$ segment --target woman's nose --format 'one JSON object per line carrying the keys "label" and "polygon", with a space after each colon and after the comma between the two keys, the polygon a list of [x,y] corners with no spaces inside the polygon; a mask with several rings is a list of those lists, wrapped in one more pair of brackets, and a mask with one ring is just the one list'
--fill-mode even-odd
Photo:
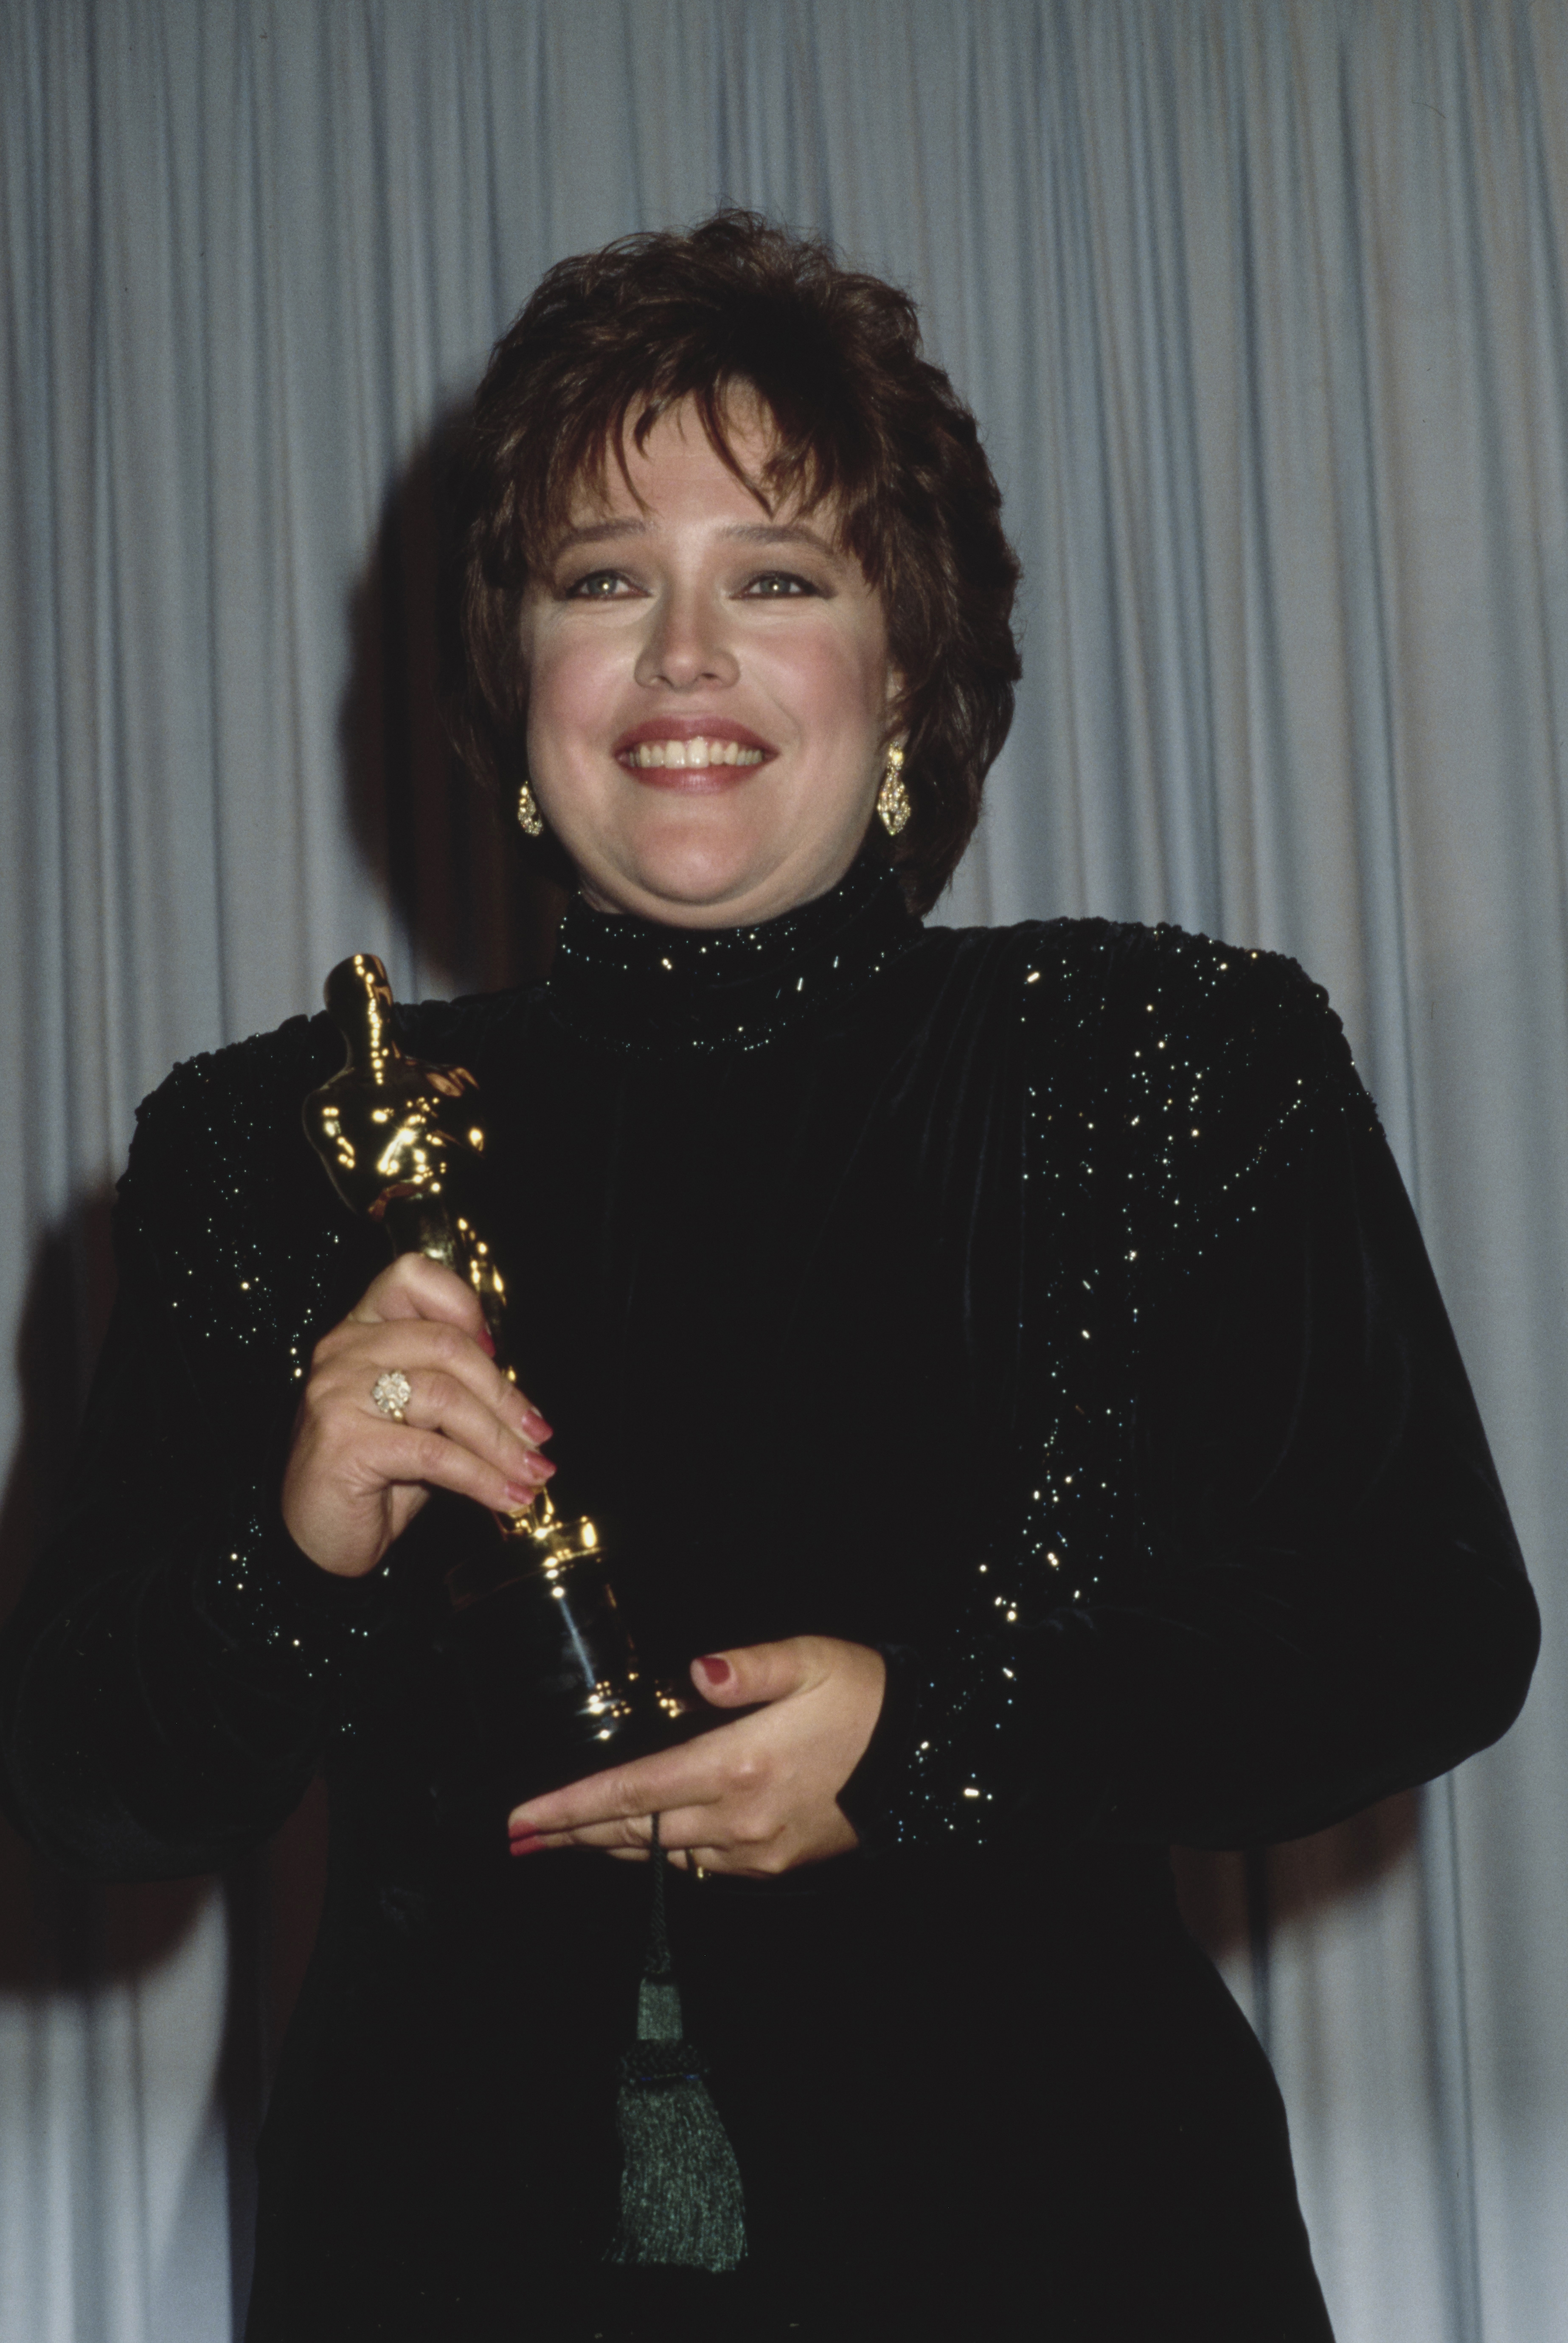
{"label": "woman's nose", "polygon": [[709,596],[676,591],[658,600],[635,668],[638,683],[686,690],[705,683],[728,683],[736,680],[739,666],[729,641],[722,608]]}

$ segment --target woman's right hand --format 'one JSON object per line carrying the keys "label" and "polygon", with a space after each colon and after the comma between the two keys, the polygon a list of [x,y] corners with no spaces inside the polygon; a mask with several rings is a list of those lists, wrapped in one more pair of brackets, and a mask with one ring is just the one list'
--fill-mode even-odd
{"label": "woman's right hand", "polygon": [[[537,1451],[551,1428],[497,1366],[477,1295],[455,1272],[417,1253],[401,1256],[374,1281],[354,1310],[317,1345],[296,1420],[282,1491],[282,1518],[297,1546],[335,1576],[359,1577],[374,1569],[436,1487],[449,1488],[495,1510],[514,1510],[530,1501],[556,1468]],[[401,1423],[379,1413],[371,1395],[380,1375],[399,1371],[411,1387]]]}

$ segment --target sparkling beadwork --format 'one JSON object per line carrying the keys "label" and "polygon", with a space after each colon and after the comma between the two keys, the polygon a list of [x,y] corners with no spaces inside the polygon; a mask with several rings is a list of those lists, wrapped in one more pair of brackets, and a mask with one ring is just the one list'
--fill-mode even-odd
{"label": "sparkling beadwork", "polygon": [[298,1100],[334,1063],[335,1042],[298,1017],[274,1033],[177,1067],[144,1111],[124,1190],[124,1210],[163,1269],[195,1364],[207,1380],[205,1395],[231,1447],[227,1473],[235,1507],[226,1534],[195,1564],[197,1600],[203,1617],[226,1644],[295,1681],[315,1685],[331,1674],[366,1624],[347,1615],[343,1588],[294,1585],[278,1565],[279,1549],[292,1553],[269,1494],[277,1477],[271,1451],[281,1393],[303,1377],[308,1350],[330,1320],[329,1301],[345,1235],[302,1153]]}
{"label": "sparkling beadwork", "polygon": [[[941,1836],[983,1843],[995,1825],[974,1789],[976,1750],[1002,1744],[1027,1649],[1063,1613],[1127,1591],[1161,1564],[1133,1442],[1141,1332],[1154,1298],[1184,1277],[1256,1204],[1269,1174],[1288,1163],[1324,1116],[1371,1116],[1323,993],[1292,962],[1163,927],[1145,931],[1060,921],[1036,935],[1017,990],[1029,1073],[1025,1186],[1040,1274],[1030,1282],[1026,1373],[1039,1427],[1035,1444],[1020,1457],[1015,1533],[973,1569],[955,1656],[939,1655],[943,1696],[910,1760],[909,1790],[892,1816],[892,1835],[910,1844]],[[1144,990],[1126,1010],[1118,1004],[1114,957],[1131,939],[1146,963]]]}
{"label": "sparkling beadwork", "polygon": [[759,925],[732,930],[677,931],[630,917],[609,919],[574,901],[563,923],[545,994],[551,1012],[570,1033],[623,1054],[645,1057],[746,1055],[810,1032],[857,999],[865,985],[920,940],[920,929],[904,906],[900,882],[890,868],[867,856],[830,894]]}

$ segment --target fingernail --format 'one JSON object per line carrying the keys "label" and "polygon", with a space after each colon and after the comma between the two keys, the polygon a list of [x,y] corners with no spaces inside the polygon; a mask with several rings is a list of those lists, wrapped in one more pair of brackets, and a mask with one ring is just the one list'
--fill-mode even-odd
{"label": "fingernail", "polygon": [[528,1437],[536,1441],[543,1441],[553,1437],[553,1427],[536,1411],[529,1410],[523,1417],[523,1426]]}
{"label": "fingernail", "polygon": [[487,1327],[482,1327],[477,1339],[480,1346],[490,1358],[494,1359],[496,1353],[496,1346],[494,1339]]}
{"label": "fingernail", "polygon": [[519,1507],[525,1507],[530,1504],[538,1493],[537,1487],[516,1483],[507,1483],[506,1494],[509,1502]]}
{"label": "fingernail", "polygon": [[528,1488],[530,1494],[535,1493],[556,1471],[554,1463],[537,1452],[529,1452],[518,1465],[514,1466],[514,1477]]}
{"label": "fingernail", "polygon": [[694,1664],[705,1672],[710,1684],[716,1687],[727,1684],[732,1679],[734,1672],[730,1664],[723,1658],[716,1655],[706,1655],[699,1658]]}
{"label": "fingernail", "polygon": [[521,1856],[546,1850],[548,1842],[539,1836],[522,1839],[513,1839],[509,1845],[509,1853],[515,1856]]}

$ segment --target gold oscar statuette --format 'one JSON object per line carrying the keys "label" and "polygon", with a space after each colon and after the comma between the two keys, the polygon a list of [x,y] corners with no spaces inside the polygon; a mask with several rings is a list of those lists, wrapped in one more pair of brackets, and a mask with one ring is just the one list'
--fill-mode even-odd
{"label": "gold oscar statuette", "polygon": [[[618,1613],[598,1529],[590,1518],[565,1518],[545,1491],[525,1508],[492,1515],[496,1534],[464,1541],[443,1582],[463,1628],[484,1737],[508,1771],[509,1795],[527,1796],[680,1739],[695,1722],[679,1698],[644,1674]],[[392,1032],[393,1001],[383,963],[367,952],[339,962],[326,981],[325,1002],[347,1045],[345,1066],[304,1101],[304,1126],[340,1199],[354,1212],[383,1226],[394,1253],[417,1252],[455,1270],[477,1292],[502,1372],[518,1380],[508,1348],[505,1279],[481,1227],[480,1164],[486,1144],[474,1077],[462,1067],[427,1063],[404,1053]]]}

